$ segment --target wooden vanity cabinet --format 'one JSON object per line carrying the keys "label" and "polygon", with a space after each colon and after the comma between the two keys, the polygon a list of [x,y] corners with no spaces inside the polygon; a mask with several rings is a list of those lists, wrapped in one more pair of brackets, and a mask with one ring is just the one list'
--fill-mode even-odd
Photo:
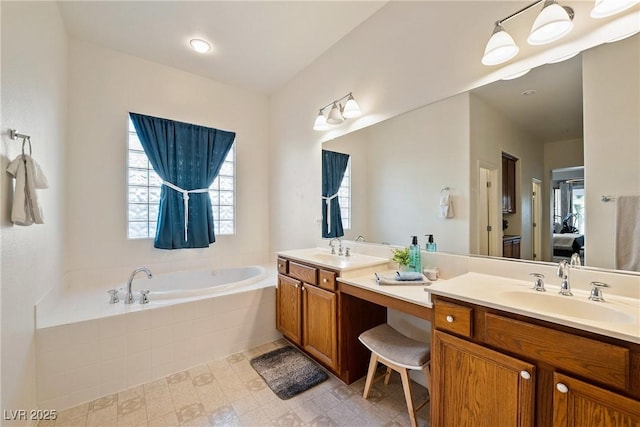
{"label": "wooden vanity cabinet", "polygon": [[506,153],[502,153],[502,212],[505,214],[509,214],[516,213],[517,209],[516,186],[516,166],[517,158],[514,157]]}
{"label": "wooden vanity cabinet", "polygon": [[336,283],[340,272],[300,261],[279,257],[277,261],[278,269],[278,285],[276,291],[276,326],[286,339],[337,375],[340,379],[348,384],[362,377],[366,372],[369,353],[357,340],[360,333],[386,321],[386,310],[382,307],[360,300],[341,296]]}
{"label": "wooden vanity cabinet", "polygon": [[520,259],[521,236],[517,235],[504,235],[503,238],[503,257],[518,259]]}
{"label": "wooden vanity cabinet", "polygon": [[574,426],[587,427],[640,426],[640,345],[448,298],[433,295],[434,313],[432,340],[432,385],[431,426],[444,427],[464,425],[485,426],[508,425],[546,427]]}

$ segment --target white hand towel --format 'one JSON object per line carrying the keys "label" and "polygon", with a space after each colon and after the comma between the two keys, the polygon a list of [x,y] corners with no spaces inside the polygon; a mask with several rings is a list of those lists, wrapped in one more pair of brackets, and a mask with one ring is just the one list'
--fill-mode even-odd
{"label": "white hand towel", "polygon": [[44,224],[42,209],[38,201],[36,189],[48,188],[48,182],[39,165],[30,156],[22,154],[16,157],[8,166],[7,171],[9,174],[16,178],[11,216],[12,222],[17,225],[29,226],[34,223],[39,224]]}
{"label": "white hand towel", "polygon": [[453,218],[454,216],[452,198],[449,191],[443,191],[440,196],[439,209],[439,218]]}
{"label": "white hand towel", "polygon": [[640,271],[640,196],[618,196],[616,199],[616,246],[615,250],[616,258],[616,269],[632,271]]}

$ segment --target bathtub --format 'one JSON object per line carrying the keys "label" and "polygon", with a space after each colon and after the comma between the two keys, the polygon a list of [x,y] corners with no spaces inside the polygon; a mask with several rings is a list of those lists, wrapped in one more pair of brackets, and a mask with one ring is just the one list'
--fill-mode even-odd
{"label": "bathtub", "polygon": [[[139,274],[134,281],[134,288],[150,290],[149,296],[150,302],[160,300],[186,298],[197,296],[227,292],[231,290],[239,290],[261,281],[267,274],[264,266],[255,265],[251,266],[208,270],[182,271],[155,275],[148,281],[144,274]],[[118,296],[122,301],[126,292],[126,282],[118,286]],[[134,291],[135,300],[139,300],[139,291]]]}
{"label": "bathtub", "polygon": [[[106,284],[69,287],[49,294],[36,305],[36,386],[39,407],[61,409],[70,407],[169,375],[217,359],[276,340],[281,337],[275,327],[275,291],[277,280],[275,264],[242,267],[158,273],[151,279],[140,273],[133,281],[136,303],[124,305],[122,297],[117,304],[110,304],[107,290],[115,288],[123,292],[127,281],[103,279]],[[150,289],[149,304],[137,303],[140,289]],[[127,277],[130,272],[114,272],[113,277]],[[87,275],[80,283],[93,283]]]}

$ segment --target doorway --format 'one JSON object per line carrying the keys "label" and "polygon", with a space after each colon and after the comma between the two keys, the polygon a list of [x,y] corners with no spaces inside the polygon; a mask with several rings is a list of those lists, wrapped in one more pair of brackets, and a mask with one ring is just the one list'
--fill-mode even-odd
{"label": "doorway", "polygon": [[479,166],[479,184],[478,201],[479,225],[478,229],[479,255],[500,256],[502,247],[499,243],[502,235],[498,220],[498,190],[497,179],[498,173],[497,168]]}
{"label": "doorway", "polygon": [[532,211],[531,233],[532,237],[532,256],[533,260],[538,260],[542,259],[542,182],[539,180],[534,178],[532,181],[531,205]]}

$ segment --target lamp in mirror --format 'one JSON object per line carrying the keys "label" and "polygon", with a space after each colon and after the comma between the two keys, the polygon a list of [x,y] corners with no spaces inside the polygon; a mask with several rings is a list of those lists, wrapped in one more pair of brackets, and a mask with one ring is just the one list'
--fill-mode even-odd
{"label": "lamp in mirror", "polygon": [[[342,97],[331,102],[319,109],[319,113],[314,123],[313,129],[315,130],[322,131],[330,129],[331,125],[338,125],[343,123],[345,119],[357,117],[361,115],[361,111],[351,92]],[[325,110],[329,111],[325,117]],[[346,101],[343,106],[342,101]]]}

